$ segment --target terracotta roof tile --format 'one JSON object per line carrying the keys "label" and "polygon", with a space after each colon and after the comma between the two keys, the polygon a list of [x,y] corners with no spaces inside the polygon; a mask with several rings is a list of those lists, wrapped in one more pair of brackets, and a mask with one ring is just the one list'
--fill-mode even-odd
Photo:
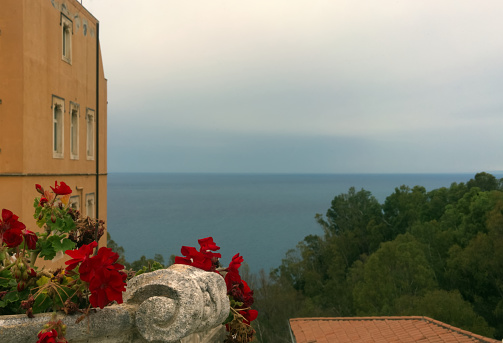
{"label": "terracotta roof tile", "polygon": [[426,317],[341,317],[337,318],[298,318],[290,319],[290,326],[297,343],[413,343],[417,342],[426,343],[500,343],[500,341],[475,334]]}

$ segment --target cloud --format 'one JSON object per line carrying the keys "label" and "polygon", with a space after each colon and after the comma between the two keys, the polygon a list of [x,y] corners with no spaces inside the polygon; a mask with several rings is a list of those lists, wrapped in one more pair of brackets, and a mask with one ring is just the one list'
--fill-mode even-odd
{"label": "cloud", "polygon": [[[470,171],[491,166],[503,169],[496,161],[501,155],[496,148],[503,146],[503,140],[497,132],[502,123],[503,41],[498,37],[503,28],[503,2],[435,1],[405,2],[386,0],[377,2],[281,0],[231,1],[148,1],[88,0],[83,3],[100,21],[101,44],[109,88],[109,167],[119,169],[130,163],[134,168],[147,167],[151,170],[272,171],[384,171],[445,170]],[[171,165],[156,156],[164,156],[178,162]],[[462,148],[473,162],[462,162]]]}

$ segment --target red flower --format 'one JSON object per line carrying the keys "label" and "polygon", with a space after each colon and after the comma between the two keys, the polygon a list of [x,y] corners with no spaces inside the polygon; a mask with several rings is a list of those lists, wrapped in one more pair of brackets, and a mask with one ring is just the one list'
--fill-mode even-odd
{"label": "red flower", "polygon": [[48,204],[48,199],[44,197],[41,197],[39,204],[40,207],[43,207],[47,202]]}
{"label": "red flower", "polygon": [[71,194],[72,192],[71,188],[64,182],[60,182],[62,183],[58,186],[58,184],[56,180],[55,183],[55,188],[51,187],[50,187],[56,195],[64,195]]}
{"label": "red flower", "polygon": [[253,309],[248,309],[250,310],[240,311],[240,313],[245,319],[244,323],[250,324],[250,322],[256,319],[258,315],[258,311]]}
{"label": "red flower", "polygon": [[241,265],[244,260],[244,259],[239,253],[235,255],[234,255],[229,265],[228,269],[233,269],[237,270]]}
{"label": "red flower", "polygon": [[61,337],[58,338],[58,334],[57,330],[53,329],[52,330],[44,332],[44,330],[43,330],[38,334],[38,338],[39,338],[36,343],[68,343],[66,339],[67,338]]}
{"label": "red flower", "polygon": [[38,334],[38,338],[39,338],[36,343],[56,343],[56,339],[58,335],[57,331],[54,329],[50,330],[52,331],[45,332],[41,332]]}
{"label": "red flower", "polygon": [[124,281],[123,273],[113,269],[111,270],[104,268],[96,270],[92,279],[90,280],[89,289],[91,293],[89,300],[92,306],[103,308],[113,301],[117,301],[120,305],[123,301],[122,294],[126,289],[126,284]]}
{"label": "red flower", "polygon": [[227,269],[227,273],[225,276],[225,280],[227,288],[228,294],[230,294],[234,286],[235,285],[239,285],[242,281],[238,269],[241,265],[244,260],[242,256],[241,257],[239,253],[235,255],[234,255]]}
{"label": "red flower", "polygon": [[124,269],[124,266],[116,262],[119,257],[117,253],[113,252],[110,248],[103,247],[99,249],[99,250],[97,255],[90,258],[83,262],[79,268],[80,279],[90,283],[95,274],[98,270],[105,269],[109,271],[119,271]]}
{"label": "red flower", "polygon": [[24,235],[25,242],[29,250],[35,250],[36,248],[36,243],[38,239],[37,235],[33,232],[29,230],[25,229],[22,230],[23,237]]}
{"label": "red flower", "polygon": [[186,257],[175,257],[175,264],[184,264],[193,266],[202,269],[206,271],[215,271],[217,266],[218,260],[222,254],[210,252],[221,249],[213,242],[213,237],[209,237],[198,240],[200,247],[199,252],[195,247],[182,246],[181,253]]}
{"label": "red flower", "polygon": [[[66,266],[67,264],[66,270],[70,271],[74,269],[79,263],[82,263],[87,260],[92,253],[93,253],[93,249],[97,246],[97,242],[93,241],[92,243],[85,245],[81,246],[79,249],[73,250],[66,250],[65,252],[68,256],[72,257],[72,259],[65,262]],[[80,273],[80,269],[79,267],[79,271]]]}
{"label": "red flower", "polygon": [[199,243],[201,248],[200,249],[201,252],[206,252],[211,250],[212,251],[216,251],[220,249],[214,242],[212,237],[206,237],[208,238],[199,239],[198,242]]}
{"label": "red flower", "polygon": [[16,228],[5,231],[3,235],[3,241],[7,246],[7,247],[11,248],[19,246],[22,242],[23,240],[22,231],[19,229]]}
{"label": "red flower", "polygon": [[182,246],[181,252],[184,257],[175,256],[175,264],[184,264],[193,266],[202,269],[206,271],[210,271],[213,267],[212,259],[204,254],[198,251],[193,247]]}
{"label": "red flower", "polygon": [[228,293],[229,294],[237,301],[243,303],[242,308],[247,308],[251,306],[254,302],[253,294],[253,290],[250,289],[247,283],[243,280],[238,284],[234,284],[232,288]]}
{"label": "red flower", "polygon": [[0,221],[0,236],[6,231],[10,229],[23,229],[26,227],[23,223],[18,221],[19,217],[13,214],[10,210],[4,209],[2,211],[2,217]]}
{"label": "red flower", "polygon": [[97,255],[92,258],[92,259],[97,261],[94,263],[99,263],[102,267],[107,269],[110,270],[120,270],[124,269],[124,266],[115,262],[118,260],[119,256],[118,254],[114,252],[111,248],[101,247],[99,250]]}

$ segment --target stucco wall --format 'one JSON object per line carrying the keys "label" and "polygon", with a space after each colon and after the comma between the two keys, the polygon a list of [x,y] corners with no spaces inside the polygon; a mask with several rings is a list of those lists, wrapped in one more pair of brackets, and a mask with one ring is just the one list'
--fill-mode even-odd
{"label": "stucco wall", "polygon": [[[32,230],[36,229],[33,213],[33,199],[37,194],[34,189],[36,182],[47,188],[56,180],[65,182],[73,189],[73,195],[82,195],[80,201],[83,205],[87,193],[96,193],[96,163],[99,155],[99,218],[106,220],[107,202],[106,184],[107,162],[106,136],[107,124],[107,87],[101,55],[97,55],[98,21],[76,0],[0,0],[0,108],[0,208],[10,209]],[[64,99],[63,153],[61,158],[53,158],[53,95]],[[94,131],[99,130],[99,152],[97,151],[95,137],[93,141],[95,148],[94,159],[87,159],[87,133],[86,108],[94,110],[95,116],[99,116],[99,122]],[[70,101],[79,105],[78,159],[70,158]],[[63,59],[61,17],[67,18],[72,23],[71,48],[71,64]],[[97,111],[96,73],[99,69],[99,111]]]}

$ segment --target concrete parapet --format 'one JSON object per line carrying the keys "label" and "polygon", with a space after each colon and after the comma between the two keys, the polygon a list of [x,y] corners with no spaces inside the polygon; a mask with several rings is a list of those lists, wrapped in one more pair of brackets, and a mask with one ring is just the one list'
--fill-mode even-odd
{"label": "concrete parapet", "polygon": [[[169,268],[139,275],[130,280],[123,298],[125,303],[98,309],[78,323],[75,322],[80,315],[59,315],[67,328],[66,337],[70,343],[96,342],[105,343],[140,343],[153,342],[157,343],[180,342],[209,342],[215,337],[221,337],[221,324],[227,317],[230,309],[224,279],[216,273],[208,272],[186,265],[174,265]],[[2,343],[33,343],[44,324],[51,319],[51,313],[35,315],[35,318],[29,318],[24,315],[0,316],[0,335]]]}

